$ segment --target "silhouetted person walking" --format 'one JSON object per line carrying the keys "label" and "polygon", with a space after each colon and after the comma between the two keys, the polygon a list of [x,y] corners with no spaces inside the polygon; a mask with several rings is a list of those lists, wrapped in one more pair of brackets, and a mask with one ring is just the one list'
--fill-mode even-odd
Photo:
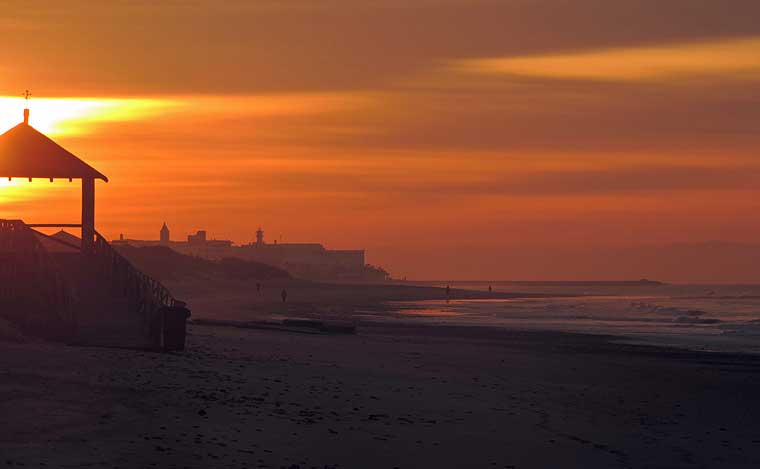
{"label": "silhouetted person walking", "polygon": [[283,289],[281,293],[281,297],[284,304],[286,302],[287,296],[288,295],[286,289]]}
{"label": "silhouetted person walking", "polygon": [[488,288],[489,293],[492,293],[492,287],[490,284]]}
{"label": "silhouetted person walking", "polygon": [[260,295],[261,291],[261,283],[257,282],[256,285],[256,289],[258,294],[259,293]]}

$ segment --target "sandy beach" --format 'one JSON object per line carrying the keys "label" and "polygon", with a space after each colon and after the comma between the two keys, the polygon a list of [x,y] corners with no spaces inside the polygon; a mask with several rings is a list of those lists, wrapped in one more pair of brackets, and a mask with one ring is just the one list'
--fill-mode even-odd
{"label": "sandy beach", "polygon": [[760,466],[760,360],[751,356],[712,354],[611,343],[608,337],[547,332],[516,332],[492,328],[367,323],[360,324],[357,335],[316,335],[219,327],[190,326],[186,353],[168,354],[116,349],[71,347],[57,344],[0,342],[0,456],[5,467],[207,468],[212,467],[362,468],[465,467],[532,468],[555,467],[721,467],[752,468]]}

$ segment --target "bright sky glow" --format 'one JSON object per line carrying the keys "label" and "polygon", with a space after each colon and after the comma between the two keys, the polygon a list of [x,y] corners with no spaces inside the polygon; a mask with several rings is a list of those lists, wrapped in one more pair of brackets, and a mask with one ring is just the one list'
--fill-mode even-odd
{"label": "bright sky glow", "polygon": [[[96,98],[43,98],[37,99],[33,98],[29,101],[30,115],[30,124],[41,132],[51,136],[89,133],[96,124],[129,121],[144,119],[178,105],[175,101],[163,99]],[[16,125],[23,120],[23,110],[26,105],[24,99],[13,97],[0,97],[0,133]]]}

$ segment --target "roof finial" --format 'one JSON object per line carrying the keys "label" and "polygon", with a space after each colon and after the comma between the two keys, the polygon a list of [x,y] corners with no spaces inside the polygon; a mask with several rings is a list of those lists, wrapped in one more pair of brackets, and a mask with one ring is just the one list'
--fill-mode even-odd
{"label": "roof finial", "polygon": [[29,90],[25,90],[25,91],[22,95],[25,99],[26,105],[24,111],[24,124],[28,125],[29,117],[29,104],[28,106],[29,99],[32,95],[30,91]]}

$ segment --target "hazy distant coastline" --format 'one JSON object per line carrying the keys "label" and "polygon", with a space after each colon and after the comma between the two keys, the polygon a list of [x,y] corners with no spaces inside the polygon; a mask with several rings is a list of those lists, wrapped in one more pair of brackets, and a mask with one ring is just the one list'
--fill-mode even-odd
{"label": "hazy distant coastline", "polygon": [[666,283],[654,280],[641,279],[639,280],[620,280],[616,281],[604,280],[492,280],[423,280],[419,281],[415,280],[409,280],[405,283],[424,285],[429,285],[434,286],[447,284],[452,285],[520,285],[539,286],[543,285],[550,286],[645,286],[666,285]]}

